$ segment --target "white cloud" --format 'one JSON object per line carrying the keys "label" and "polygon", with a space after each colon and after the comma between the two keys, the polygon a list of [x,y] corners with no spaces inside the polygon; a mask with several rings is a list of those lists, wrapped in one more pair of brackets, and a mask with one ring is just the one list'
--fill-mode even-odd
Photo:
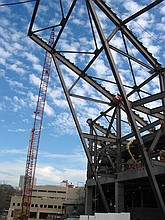
{"label": "white cloud", "polygon": [[66,100],[64,99],[53,99],[53,103],[54,103],[56,109],[56,106],[62,109],[68,109],[68,104]]}
{"label": "white cloud", "polygon": [[70,114],[66,112],[62,112],[58,115],[57,113],[55,119],[50,122],[49,125],[55,129],[55,133],[57,136],[57,134],[59,135],[68,134],[72,135],[75,134],[76,130],[75,126],[71,113]]}
{"label": "white cloud", "polygon": [[77,18],[76,17],[73,21],[74,24],[78,25],[82,25],[82,20],[81,20]]}
{"label": "white cloud", "polygon": [[26,132],[26,130],[21,128],[16,128],[18,129],[8,129],[9,132],[17,132],[15,133],[20,132]]}
{"label": "white cloud", "polygon": [[18,82],[10,79],[9,78],[5,80],[10,84],[8,85],[15,88],[16,87],[20,88],[24,88],[24,86],[22,82]]}
{"label": "white cloud", "polygon": [[[82,168],[82,165],[76,168],[73,167],[73,165],[66,166],[64,163],[59,166],[54,163],[54,165],[47,164],[42,162],[38,162],[36,172],[37,184],[59,184],[63,181],[61,180],[67,179],[71,182],[75,184],[79,182],[85,182],[86,170],[87,169],[83,166]],[[11,159],[12,160],[6,162],[1,160],[0,163],[0,172],[1,180],[3,180],[8,184],[10,184],[14,186],[18,186],[19,178],[20,175],[24,175],[25,171],[25,167],[26,157],[22,158],[22,156],[26,155],[26,151],[22,149],[10,149],[6,150],[1,150],[1,156],[6,155],[19,155],[20,159],[15,160]],[[61,155],[54,155],[55,156],[54,158],[64,157]],[[4,168],[5,166],[5,170],[4,172]]]}
{"label": "white cloud", "polygon": [[17,104],[18,104],[23,107],[24,106],[26,106],[26,101],[25,103],[24,99],[19,98],[18,96],[14,96],[13,99],[14,103]]}
{"label": "white cloud", "polygon": [[86,173],[86,171],[81,169],[74,169],[64,168],[59,170],[59,169],[54,166],[46,165],[39,165],[36,170],[37,185],[38,184],[45,184],[48,182],[52,184],[58,184],[62,182],[65,179],[69,180],[69,182],[71,182],[76,185],[77,185],[78,182],[82,182],[85,183]]}
{"label": "white cloud", "polygon": [[[156,25],[158,26],[156,26],[159,31],[165,31],[165,25],[164,27],[165,18],[164,16],[161,20],[161,22]],[[164,6],[164,8],[165,8],[165,7]]]}
{"label": "white cloud", "polygon": [[[49,184],[52,183],[59,183],[63,180],[66,179],[75,184],[79,182],[85,182],[86,174],[86,168],[87,160],[84,151],[80,148],[78,147],[74,149],[73,154],[72,152],[68,154],[61,154],[45,152],[40,152],[39,155],[40,158],[36,174],[38,180],[37,182],[38,184],[43,183],[47,183],[46,179],[49,179]],[[50,160],[54,161],[53,165],[49,162]],[[41,157],[44,157],[44,163],[40,162],[43,161]],[[51,181],[50,178],[49,178],[51,175]]]}
{"label": "white cloud", "polygon": [[[15,50],[21,50],[22,52],[23,48],[22,44],[20,44],[16,42],[12,45],[12,49],[15,53]],[[15,36],[18,41],[17,35]]]}
{"label": "white cloud", "polygon": [[23,55],[26,59],[33,63],[39,63],[39,58],[37,57],[33,54],[28,52],[24,52]]}
{"label": "white cloud", "polygon": [[28,91],[27,95],[28,99],[28,104],[31,108],[35,108],[36,107],[37,99],[38,96],[33,94],[31,91]]}
{"label": "white cloud", "polygon": [[[20,175],[25,173],[24,168],[25,170],[25,165],[24,161],[19,161],[15,160],[17,161],[1,161],[0,164],[0,172],[1,180],[3,180],[6,182],[4,183],[10,184],[14,186],[18,186],[19,178]],[[5,166],[5,171],[4,169]]]}
{"label": "white cloud", "polygon": [[[69,42],[67,39],[68,38],[64,39],[61,41],[60,40],[60,45],[59,45],[61,49],[59,50],[70,51],[78,51],[80,47],[80,45],[78,41],[74,42],[74,41]],[[66,56],[70,61],[75,63],[77,62],[76,57],[79,56],[75,53],[67,53]]]}
{"label": "white cloud", "polygon": [[6,63],[6,59],[2,58],[0,58],[0,64],[4,65],[5,67]]}
{"label": "white cloud", "polygon": [[128,10],[131,14],[133,14],[142,8],[143,7],[136,2],[132,0],[128,0],[128,1],[123,2],[123,5],[127,11]]}
{"label": "white cloud", "polygon": [[47,115],[48,116],[54,116],[54,114],[55,114],[53,109],[46,101],[45,106],[45,110],[44,111]]}
{"label": "white cloud", "polygon": [[33,63],[32,65],[34,70],[36,70],[41,73],[42,73],[43,67],[43,66],[39,64]]}
{"label": "white cloud", "polygon": [[34,74],[33,73],[29,75],[29,80],[30,84],[37,86],[39,88],[41,80],[41,79]]}
{"label": "white cloud", "polygon": [[94,69],[97,76],[100,77],[104,75],[105,77],[105,75],[109,69],[105,64],[105,61],[102,59],[98,58],[96,63],[95,61],[92,67]]}
{"label": "white cloud", "polygon": [[160,8],[160,13],[165,14],[165,3],[161,5],[163,6],[161,7]]}
{"label": "white cloud", "polygon": [[9,59],[7,58],[11,57],[12,54],[8,51],[7,52],[4,48],[0,47],[0,51],[1,57],[5,58],[3,59]]}
{"label": "white cloud", "polygon": [[2,150],[4,149],[0,150],[1,156],[4,155],[16,155],[14,154],[18,155],[22,155],[21,154],[25,155],[26,154],[25,150],[21,149],[18,149],[14,148],[12,149],[8,149]]}
{"label": "white cloud", "polygon": [[16,112],[21,109],[26,106],[26,101],[23,99],[17,96],[13,96],[12,98],[8,96],[4,96],[3,98],[6,102],[6,105],[8,105],[7,108],[4,104],[3,108],[5,109],[8,108],[9,110],[9,107],[11,111]]}
{"label": "white cloud", "polygon": [[71,153],[69,154],[63,154],[65,153],[61,154],[54,153],[44,152],[40,152],[39,154],[40,156],[46,158],[44,159],[48,158],[49,160],[49,158],[58,159],[66,161],[70,161],[71,165],[74,166],[74,164],[80,163],[84,165],[86,163],[86,159],[85,154],[83,150],[79,148],[75,148],[72,154]]}
{"label": "white cloud", "polygon": [[49,85],[48,88],[48,93],[49,97],[53,100],[58,99],[61,97],[63,92],[61,87],[57,87],[51,88]]}
{"label": "white cloud", "polygon": [[24,73],[25,73],[25,69],[22,67],[20,67],[16,64],[8,64],[9,66],[8,67],[9,69],[14,71],[15,72],[19,74]]}

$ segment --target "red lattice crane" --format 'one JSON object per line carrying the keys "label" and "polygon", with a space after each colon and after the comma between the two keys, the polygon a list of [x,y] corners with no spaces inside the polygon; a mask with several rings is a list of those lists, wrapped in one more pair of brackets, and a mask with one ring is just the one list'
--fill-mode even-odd
{"label": "red lattice crane", "polygon": [[[45,56],[41,79],[40,84],[36,109],[34,113],[34,125],[31,131],[28,150],[25,174],[24,191],[23,190],[22,202],[20,218],[22,220],[26,220],[29,218],[30,212],[30,208],[32,196],[32,192],[34,184],[36,167],[40,138],[42,126],[42,122],[44,113],[44,109],[46,100],[46,96],[47,92],[50,70],[52,59],[52,58],[51,54],[46,51]],[[51,32],[50,37],[48,44],[52,46],[54,42],[54,27]]]}

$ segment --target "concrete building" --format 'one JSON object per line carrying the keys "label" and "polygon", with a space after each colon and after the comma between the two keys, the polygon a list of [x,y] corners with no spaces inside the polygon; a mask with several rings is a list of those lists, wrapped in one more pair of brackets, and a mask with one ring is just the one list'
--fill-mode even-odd
{"label": "concrete building", "polygon": [[[30,218],[33,219],[54,219],[62,217],[75,216],[82,214],[83,214],[84,210],[84,187],[75,187],[72,185],[66,184],[62,184],[64,185],[36,185],[33,190],[32,197],[30,214]],[[13,216],[20,211],[21,207],[22,196],[12,196],[8,215],[8,220],[13,220]]]}

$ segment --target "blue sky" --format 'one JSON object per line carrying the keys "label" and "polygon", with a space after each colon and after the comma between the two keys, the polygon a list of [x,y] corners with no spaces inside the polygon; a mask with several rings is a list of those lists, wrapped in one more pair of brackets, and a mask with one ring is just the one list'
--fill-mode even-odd
{"label": "blue sky", "polygon": [[[33,126],[33,113],[35,109],[39,85],[44,59],[45,51],[42,49],[27,36],[27,32],[34,6],[34,2],[18,5],[0,7],[0,86],[1,90],[0,95],[0,177],[0,183],[5,182],[17,186],[18,184],[19,176],[24,174],[30,131]],[[53,64],[52,64],[46,105],[43,123],[43,127],[40,144],[36,175],[37,179],[37,184],[59,184],[63,179],[67,179],[76,185],[79,182],[85,182],[86,172],[86,158],[81,145],[77,132],[58,78]],[[160,5],[141,16],[135,21],[129,24],[130,29],[137,35],[144,44],[163,65],[165,54],[165,45],[164,41],[165,35],[165,1]],[[88,30],[88,24],[86,18],[86,13],[83,0],[79,0],[77,4],[78,13],[74,13],[66,31],[58,46],[60,49],[67,50],[71,48],[74,50],[83,50],[88,47],[89,50],[93,48],[93,43],[91,40],[91,34]],[[107,4],[123,19],[134,13],[151,2],[150,0],[136,1],[130,0],[126,1],[122,0],[106,0]],[[35,28],[53,24],[54,15],[58,24],[59,16],[59,7],[56,7],[57,11],[53,12],[54,8],[51,0],[46,1],[42,0],[39,11]],[[96,106],[87,106],[84,100],[80,102],[75,100],[75,105],[79,106],[77,113],[84,112],[81,115],[81,120],[84,130],[88,129],[86,123],[87,118],[96,114],[96,110]],[[107,72],[107,66],[103,59],[99,59],[97,63],[92,67],[93,72],[98,76]],[[73,54],[68,54],[69,59],[75,62],[81,67],[85,62],[87,57],[80,56]],[[83,84],[81,90],[79,87],[79,94],[89,93],[90,97],[96,97],[94,90],[89,90],[88,84]],[[101,12],[99,13],[105,32],[110,28],[111,23],[106,20]],[[114,45],[120,45],[120,38],[116,37],[113,41]],[[0,4],[11,2],[12,4],[16,0],[0,0]],[[145,76],[139,75],[139,81],[144,80]],[[64,3],[67,10],[69,2],[65,0]],[[119,59],[117,62],[121,67],[121,73],[123,67]],[[69,85],[70,78],[66,76]],[[124,81],[128,80],[123,74]],[[48,34],[44,37],[48,40]],[[101,105],[97,110],[100,111]]]}

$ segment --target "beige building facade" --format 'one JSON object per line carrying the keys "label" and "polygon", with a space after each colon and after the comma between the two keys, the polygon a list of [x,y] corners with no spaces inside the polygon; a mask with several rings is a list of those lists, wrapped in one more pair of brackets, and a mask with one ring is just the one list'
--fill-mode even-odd
{"label": "beige building facade", "polygon": [[[30,219],[56,219],[61,217],[76,216],[83,214],[84,204],[84,198],[85,196],[84,187],[75,187],[72,185],[67,184],[63,186],[61,185],[44,185],[34,186],[32,197],[30,213]],[[21,209],[22,196],[12,196],[8,215],[8,220],[13,220],[13,217],[17,215]]]}

